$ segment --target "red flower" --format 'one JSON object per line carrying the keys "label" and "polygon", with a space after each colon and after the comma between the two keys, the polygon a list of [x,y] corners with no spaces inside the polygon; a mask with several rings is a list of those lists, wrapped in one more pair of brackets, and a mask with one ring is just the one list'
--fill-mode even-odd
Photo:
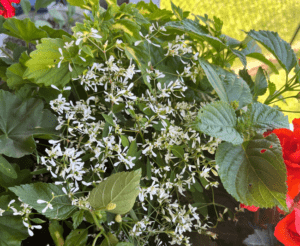
{"label": "red flower", "polygon": [[0,0],[0,15],[4,16],[4,18],[10,18],[14,16],[15,16],[15,8],[10,4],[14,3],[19,4],[20,2],[20,0]]}
{"label": "red flower", "polygon": [[287,179],[288,191],[287,195],[292,199],[296,197],[300,190],[300,119],[294,119],[293,122],[294,127],[294,131],[287,129],[277,129],[264,133],[264,138],[272,133],[275,133],[279,139],[282,147],[283,157],[287,170]]}
{"label": "red flower", "polygon": [[287,246],[299,246],[300,244],[300,209],[296,208],[278,223],[275,228],[274,235],[280,242]]}
{"label": "red flower", "polygon": [[247,206],[241,203],[240,206],[241,208],[245,208],[250,211],[255,212],[260,208],[253,205],[254,206]]}

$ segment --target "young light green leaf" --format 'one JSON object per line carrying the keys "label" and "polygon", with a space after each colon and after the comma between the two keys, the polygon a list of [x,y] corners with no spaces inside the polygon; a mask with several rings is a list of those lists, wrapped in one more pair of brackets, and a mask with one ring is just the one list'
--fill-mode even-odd
{"label": "young light green leaf", "polygon": [[103,113],[101,115],[103,116],[106,122],[113,126],[115,126],[113,119],[110,115],[107,115]]}
{"label": "young light green leaf", "polygon": [[277,205],[287,210],[286,203],[286,194],[287,190],[286,181],[286,169],[282,155],[282,151],[279,139],[274,133],[265,138],[261,134],[257,134],[253,139],[238,146],[234,146],[230,143],[226,142],[222,143],[218,148],[216,154],[216,164],[220,167],[218,172],[225,189],[238,201],[247,205],[253,205],[262,208],[270,208]]}
{"label": "young light green leaf", "polygon": [[229,100],[224,86],[218,75],[212,66],[202,58],[199,58],[199,62],[205,73],[208,79],[208,80],[216,92],[222,102],[223,101],[229,103]]}
{"label": "young light green leaf", "polygon": [[125,147],[129,146],[129,142],[126,136],[125,135],[121,135],[121,140],[123,147]]}
{"label": "young light green leaf", "polygon": [[[38,211],[38,212],[43,214],[42,212],[48,203],[37,203],[37,200],[42,200],[47,202],[51,201],[51,205],[53,206],[53,209],[48,208],[44,214],[47,218],[54,219],[63,220],[68,218],[77,207],[72,205],[70,199],[65,194],[62,190],[62,186],[58,186],[51,183],[33,183],[31,184],[27,184],[14,187],[9,187],[8,189],[15,193],[24,202],[28,204]],[[52,201],[52,191],[56,197]]]}
{"label": "young light green leaf", "polygon": [[116,204],[115,208],[108,211],[115,214],[124,214],[130,211],[133,206],[137,196],[139,193],[139,186],[141,175],[141,169],[139,169],[131,172],[121,172],[113,174],[105,180],[98,184],[96,188],[91,191],[88,201],[92,207],[96,210],[100,209],[105,210],[109,204]]}
{"label": "young light green leaf", "polygon": [[237,123],[237,120],[234,109],[228,104],[220,101],[215,102],[207,105],[201,109],[200,109],[199,113],[197,117],[196,125],[196,129],[200,131],[213,137],[219,138],[225,141],[230,142],[236,145],[243,143],[243,138],[235,128]]}
{"label": "young light green leaf", "polygon": [[278,61],[281,66],[285,69],[288,74],[294,66],[295,66],[297,62],[297,58],[295,53],[291,47],[290,44],[283,40],[279,37],[278,33],[270,31],[264,31],[260,30],[260,31],[251,30],[250,32],[246,32],[248,35],[260,43],[269,51],[273,54]]}
{"label": "young light green leaf", "polygon": [[127,19],[121,19],[119,20],[118,20],[110,27],[114,30],[120,30],[127,34],[128,34],[129,40],[127,40],[131,43],[139,39],[140,39],[139,30],[140,32],[140,27],[137,23]]}
{"label": "young light green leaf", "polygon": [[64,246],[85,246],[87,242],[88,238],[88,230],[86,229],[78,229],[71,231],[71,232],[67,237]]}
{"label": "young light green leaf", "polygon": [[64,239],[63,234],[64,230],[62,225],[56,220],[51,220],[50,222],[49,229],[48,227],[51,236],[56,246],[64,245]]}
{"label": "young light green leaf", "polygon": [[[28,233],[27,228],[23,225],[21,216],[15,216],[12,211],[8,211],[3,213],[0,217],[0,246],[5,246],[9,245],[16,246],[21,245],[21,242],[29,236]],[[1,196],[0,197],[0,209],[6,210],[8,205],[8,203],[13,199],[9,196],[7,195],[3,195]]]}
{"label": "young light green leaf", "polygon": [[0,156],[0,172],[9,177],[13,179],[16,179],[18,175],[17,174],[12,165],[1,155]]}
{"label": "young light green leaf", "polygon": [[60,134],[55,129],[57,122],[56,116],[52,114],[49,110],[43,109],[44,107],[43,100],[32,98],[23,102],[15,95],[7,91],[1,90],[0,93],[0,129],[3,133],[0,137],[0,153],[10,157],[19,158],[33,152],[36,146],[33,137],[42,134]]}
{"label": "young light green leaf", "polygon": [[171,0],[171,7],[174,14],[180,21],[183,20],[183,11],[178,5],[178,7],[174,5],[174,4]]}

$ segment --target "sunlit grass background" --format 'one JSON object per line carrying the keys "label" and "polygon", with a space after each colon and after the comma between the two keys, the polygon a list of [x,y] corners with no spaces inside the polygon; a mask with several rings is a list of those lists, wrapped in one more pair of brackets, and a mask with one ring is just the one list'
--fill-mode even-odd
{"label": "sunlit grass background", "polygon": [[[281,38],[290,43],[291,40],[300,22],[299,16],[300,10],[300,0],[215,0],[175,0],[171,1],[177,6],[179,6],[185,11],[191,11],[189,18],[194,19],[192,14],[204,16],[204,14],[208,14],[208,18],[213,19],[214,15],[223,21],[223,33],[229,36],[241,41],[248,35],[241,30],[248,31],[252,29],[257,30],[267,30],[277,32]],[[292,98],[290,99],[286,99],[287,104],[280,101],[269,105],[278,105],[282,110],[295,111],[300,111],[300,105],[297,99]],[[285,73],[283,69],[279,70],[279,75],[273,74],[270,75],[270,79],[276,86],[277,91],[285,84]],[[161,0],[159,8],[171,10],[171,4],[170,0]],[[290,124],[294,118],[300,118],[300,113],[294,113],[282,112],[289,117]],[[288,97],[296,95],[299,92],[285,92],[282,97]],[[268,90],[265,95],[258,98],[258,101],[263,103],[269,94]],[[293,45],[300,42],[300,32],[293,41]],[[233,68],[238,67],[242,65],[238,58],[236,59]],[[266,56],[269,52],[260,45],[262,51]],[[293,69],[290,73],[289,78],[291,78],[294,74]],[[248,63],[256,60],[247,58]],[[300,57],[298,53],[296,57]]]}

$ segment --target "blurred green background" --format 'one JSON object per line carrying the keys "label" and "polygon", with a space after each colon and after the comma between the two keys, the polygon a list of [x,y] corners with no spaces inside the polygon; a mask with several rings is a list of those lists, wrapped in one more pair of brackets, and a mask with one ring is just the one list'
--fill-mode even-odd
{"label": "blurred green background", "polygon": [[[300,22],[299,14],[300,10],[300,0],[256,0],[254,1],[246,0],[174,0],[172,1],[176,6],[180,6],[185,11],[191,11],[189,19],[194,19],[192,14],[204,16],[204,14],[208,14],[208,18],[213,19],[214,15],[223,21],[223,33],[241,41],[247,36],[242,30],[249,32],[252,29],[257,30],[267,30],[277,32],[282,39],[289,43],[291,40]],[[295,111],[300,111],[300,105],[297,99],[293,98],[288,98],[285,103],[281,101],[269,105],[278,105],[282,110]],[[285,84],[285,72],[281,68],[279,75],[271,74],[270,79],[276,86],[277,91]],[[159,8],[171,10],[171,4],[170,0],[161,0]],[[300,118],[300,113],[294,113],[282,112],[289,117],[290,124],[294,118]],[[292,47],[296,46],[300,47],[300,31],[293,42]],[[298,94],[298,92],[285,92],[282,97],[290,97]],[[265,95],[258,98],[258,101],[263,103],[269,94],[268,90]],[[242,66],[240,60],[236,59],[232,69]],[[246,67],[249,69],[253,66],[259,65],[260,63],[253,64],[254,59],[247,58],[248,63],[252,62],[250,67]],[[268,51],[259,44],[264,54],[268,56]],[[293,69],[289,75],[290,79],[294,74]],[[299,51],[296,57],[300,57]]]}

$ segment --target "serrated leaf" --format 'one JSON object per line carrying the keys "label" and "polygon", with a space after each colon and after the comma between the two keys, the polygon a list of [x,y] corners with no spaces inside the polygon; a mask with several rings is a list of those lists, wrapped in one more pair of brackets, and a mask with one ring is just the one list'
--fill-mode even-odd
{"label": "serrated leaf", "polygon": [[245,39],[241,42],[241,44],[246,45],[248,46],[242,50],[240,51],[245,55],[247,55],[253,53],[261,53],[262,55],[262,51],[260,47],[259,47],[254,39],[247,35]]}
{"label": "serrated leaf", "polygon": [[264,95],[267,90],[268,86],[268,84],[263,70],[260,66],[257,72],[254,83],[255,83],[254,90],[254,96],[257,96]]}
{"label": "serrated leaf", "polygon": [[247,83],[241,78],[236,75],[216,66],[213,66],[214,69],[219,76],[224,86],[229,102],[238,101],[240,106],[236,109],[238,110],[246,106],[252,102],[252,95],[249,87]]}
{"label": "serrated leaf", "polygon": [[37,200],[43,200],[49,202],[52,198],[52,191],[57,197],[53,199],[51,203],[54,209],[47,209],[44,215],[50,219],[54,219],[63,220],[68,218],[77,207],[72,205],[70,199],[65,194],[62,190],[62,186],[58,186],[51,183],[38,183],[26,184],[21,186],[9,187],[8,189],[15,193],[24,202],[30,205],[40,213],[42,213],[42,210],[46,207],[46,203],[37,203]]}
{"label": "serrated leaf", "polygon": [[23,40],[27,42],[32,41],[39,40],[43,38],[47,38],[48,36],[46,32],[36,27],[34,23],[28,18],[26,18],[22,20],[20,20],[16,18],[8,18],[3,25],[4,28],[8,30],[8,31],[3,32],[6,34]]}
{"label": "serrated leaf", "polygon": [[263,229],[254,229],[254,234],[248,236],[243,242],[245,245],[250,246],[276,246],[280,244],[274,235],[274,230],[272,227],[272,225],[268,224],[267,230]]}
{"label": "serrated leaf", "polygon": [[280,74],[279,73],[276,67],[272,62],[265,58],[263,54],[257,53],[252,53],[248,54],[245,56],[250,57],[256,59],[264,63],[270,67],[272,71],[276,74]]}
{"label": "serrated leaf", "polygon": [[263,104],[259,102],[254,102],[251,107],[250,110],[250,116],[252,124],[252,126],[257,128],[266,129],[284,128],[289,129],[289,123],[287,114],[286,117],[282,112],[275,109],[267,105]]}
{"label": "serrated leaf", "polygon": [[17,174],[12,165],[1,155],[0,156],[0,172],[8,177],[13,178],[11,179],[15,179],[17,178]]}
{"label": "serrated leaf", "polygon": [[278,33],[270,31],[261,31],[263,30],[257,31],[251,30],[250,32],[246,32],[248,35],[263,45],[266,49],[272,53],[279,63],[286,71],[288,73],[290,72],[292,68],[296,65],[297,61],[297,59],[296,55],[291,47],[291,45],[279,37]]}
{"label": "serrated leaf", "polygon": [[178,7],[174,5],[174,4],[171,0],[171,6],[173,13],[177,18],[177,19],[182,20],[183,18],[183,11],[178,5]]}
{"label": "serrated leaf", "polygon": [[64,230],[62,225],[56,220],[51,220],[50,224],[49,225],[49,229],[48,227],[51,236],[56,246],[63,246],[64,244],[64,239],[63,234]]}
{"label": "serrated leaf", "polygon": [[[26,239],[29,235],[27,229],[23,224],[22,221],[22,217],[20,216],[13,215],[13,211],[7,211],[9,212],[4,212],[0,218],[0,246],[20,246],[22,241],[22,240]],[[12,200],[9,195],[3,195],[5,196],[0,196],[0,209],[6,210],[7,208],[8,203]]]}
{"label": "serrated leaf", "polygon": [[42,100],[31,98],[23,102],[15,95],[11,94],[10,92],[1,90],[0,93],[0,129],[3,133],[0,137],[0,153],[10,157],[19,158],[27,154],[31,154],[36,147],[33,136],[38,136],[42,134],[60,134],[55,129],[57,122],[56,116],[52,114],[49,110],[45,109]]}
{"label": "serrated leaf", "polygon": [[205,73],[208,79],[208,80],[216,92],[222,102],[223,101],[229,103],[229,100],[225,90],[225,88],[223,84],[218,75],[212,66],[202,58],[199,58],[199,62]]}
{"label": "serrated leaf", "polygon": [[173,145],[172,147],[171,145],[171,150],[174,155],[175,156],[182,159],[184,158],[184,150],[182,146]]}
{"label": "serrated leaf", "polygon": [[84,212],[85,210],[81,209],[82,210],[76,211],[72,216],[74,230],[75,229],[81,224],[82,220],[83,222]]}
{"label": "serrated leaf", "polygon": [[78,229],[71,231],[71,232],[67,237],[64,246],[85,246],[87,242],[88,238],[88,230],[86,229]]}
{"label": "serrated leaf", "polygon": [[113,174],[105,180],[98,184],[91,192],[88,200],[90,204],[95,210],[100,209],[105,210],[108,204],[112,203],[117,204],[115,208],[109,211],[110,213],[119,214],[124,214],[130,211],[133,206],[137,196],[139,193],[139,186],[141,175],[141,169],[130,172],[121,172]]}
{"label": "serrated leaf", "polygon": [[253,205],[262,208],[270,208],[277,205],[286,209],[286,194],[287,190],[286,181],[286,169],[282,155],[282,151],[279,139],[274,133],[265,138],[261,134],[257,134],[253,139],[238,146],[234,146],[230,143],[226,142],[222,143],[218,148],[216,154],[216,164],[220,167],[218,172],[225,189],[238,201],[249,206]]}
{"label": "serrated leaf", "polygon": [[237,120],[234,109],[228,104],[220,101],[215,102],[207,105],[200,109],[199,113],[197,117],[197,130],[198,130],[213,137],[219,138],[225,141],[230,142],[236,145],[243,143],[243,138],[235,128],[237,123]]}

